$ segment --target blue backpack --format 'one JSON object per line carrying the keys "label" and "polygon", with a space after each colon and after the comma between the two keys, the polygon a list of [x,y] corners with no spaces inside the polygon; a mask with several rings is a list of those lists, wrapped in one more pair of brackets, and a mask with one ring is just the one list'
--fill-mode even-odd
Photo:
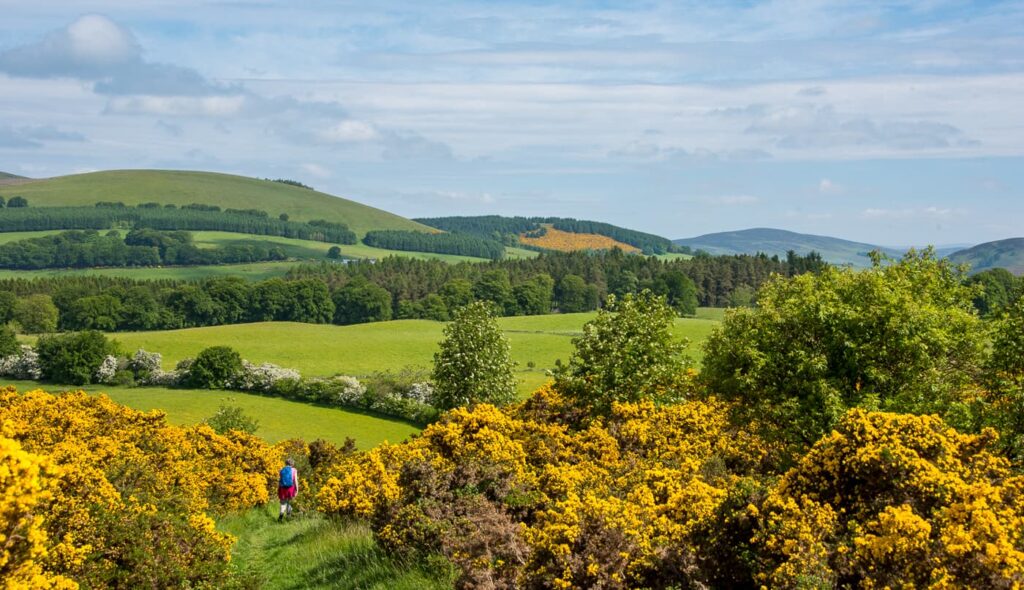
{"label": "blue backpack", "polygon": [[280,471],[280,476],[279,483],[280,487],[287,488],[291,488],[294,484],[294,468],[287,466]]}

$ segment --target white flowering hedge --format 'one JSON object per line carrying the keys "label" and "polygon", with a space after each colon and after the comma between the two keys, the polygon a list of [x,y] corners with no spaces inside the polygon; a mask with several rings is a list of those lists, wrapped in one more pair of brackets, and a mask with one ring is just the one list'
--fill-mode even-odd
{"label": "white flowering hedge", "polygon": [[10,377],[16,379],[27,380],[37,380],[41,378],[42,373],[39,361],[38,355],[32,347],[27,345],[21,345],[19,352],[13,355],[7,356],[0,358],[0,376]]}

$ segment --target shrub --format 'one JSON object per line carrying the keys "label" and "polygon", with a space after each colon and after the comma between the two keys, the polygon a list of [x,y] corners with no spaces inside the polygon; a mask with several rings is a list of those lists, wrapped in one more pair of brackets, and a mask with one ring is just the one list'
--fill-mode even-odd
{"label": "shrub", "polygon": [[159,353],[150,353],[140,348],[133,355],[128,361],[127,368],[132,371],[137,378],[144,378],[149,375],[161,370],[162,360],[162,355]]}
{"label": "shrub", "polygon": [[6,357],[16,355],[20,349],[15,332],[8,326],[4,325],[0,325],[0,357]]}
{"label": "shrub", "polygon": [[222,389],[228,387],[242,370],[242,361],[238,353],[228,346],[212,346],[201,351],[187,369],[188,373],[185,382],[189,387],[204,389]]}
{"label": "shrub", "polygon": [[59,383],[67,384],[82,385],[96,382],[97,372],[109,356],[116,356],[117,350],[116,344],[108,339],[104,334],[94,331],[43,336],[39,339],[36,349],[38,354],[40,367],[43,378]]}
{"label": "shrub", "polygon": [[[225,434],[233,430],[239,431],[248,434],[254,434],[258,429],[259,421],[245,414],[242,408],[235,406],[221,405],[215,414],[203,421],[213,429],[217,434]],[[230,397],[226,401],[232,401]]]}
{"label": "shrub", "polygon": [[265,363],[258,365],[243,360],[239,371],[235,376],[230,388],[245,391],[272,392],[279,381],[298,381],[302,378],[298,370],[283,368],[270,363]]}
{"label": "shrub", "polygon": [[22,332],[32,334],[50,333],[56,330],[59,316],[59,312],[50,296],[42,294],[28,296],[19,300],[14,309],[13,319]]}
{"label": "shrub", "polygon": [[94,377],[95,379],[95,383],[108,384],[112,384],[113,383],[118,372],[118,358],[112,355],[108,355],[103,360],[100,365],[96,370]]}
{"label": "shrub", "polygon": [[685,344],[676,340],[670,332],[677,314],[666,302],[648,290],[636,296],[630,294],[619,300],[610,295],[606,308],[599,311],[597,317],[583,326],[583,335],[573,340],[575,349],[568,363],[556,373],[556,386],[568,398],[595,415],[608,414],[614,402],[636,402],[646,398],[661,402],[679,401],[686,396],[685,378],[690,364],[684,354]]}
{"label": "shrub", "polygon": [[947,261],[937,260],[930,249],[920,253],[910,252],[900,262],[884,266],[879,258],[871,270],[827,269],[818,274],[807,274],[788,279],[778,278],[762,287],[757,296],[758,308],[730,310],[719,328],[707,339],[701,376],[711,390],[737,402],[738,420],[749,421],[759,418],[778,437],[797,447],[807,447],[833,428],[849,408],[858,407],[915,413],[939,413],[965,429],[977,427],[962,394],[981,371],[982,329],[972,303],[972,289],[964,285],[964,275]]}
{"label": "shrub", "polygon": [[444,328],[444,338],[440,344],[440,349],[434,356],[434,366],[432,377],[435,384],[434,401],[441,410],[481,403],[507,404],[516,398],[516,382],[513,372],[514,364],[510,357],[510,345],[497,324],[490,306],[483,302],[474,302],[456,311],[454,320]]}
{"label": "shrub", "polygon": [[42,376],[42,371],[39,362],[39,357],[33,348],[27,345],[21,345],[19,350],[14,354],[0,358],[0,375],[11,377],[23,380],[39,380]]}

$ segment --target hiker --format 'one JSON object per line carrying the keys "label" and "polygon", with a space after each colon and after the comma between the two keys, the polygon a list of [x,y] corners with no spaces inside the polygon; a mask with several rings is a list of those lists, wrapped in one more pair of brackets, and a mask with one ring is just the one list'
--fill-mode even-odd
{"label": "hiker", "polygon": [[280,508],[279,521],[283,520],[286,514],[290,517],[292,513],[292,502],[298,491],[298,476],[297,471],[294,466],[294,460],[290,458],[286,460],[286,466],[281,469],[279,476],[279,485],[278,494],[280,502]]}

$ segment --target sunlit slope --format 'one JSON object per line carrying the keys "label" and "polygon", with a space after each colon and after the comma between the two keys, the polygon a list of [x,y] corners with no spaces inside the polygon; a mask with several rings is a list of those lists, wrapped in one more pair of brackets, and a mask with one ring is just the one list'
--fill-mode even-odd
{"label": "sunlit slope", "polygon": [[262,209],[275,216],[285,212],[295,221],[322,219],[345,223],[360,236],[373,229],[387,229],[433,231],[425,226],[394,214],[349,200],[316,191],[275,182],[226,174],[205,172],[152,170],[116,170],[66,176],[22,182],[1,192],[27,197],[31,206],[90,206],[99,201],[120,201],[130,205],[148,202],[182,205],[197,203],[216,205],[223,208]]}

